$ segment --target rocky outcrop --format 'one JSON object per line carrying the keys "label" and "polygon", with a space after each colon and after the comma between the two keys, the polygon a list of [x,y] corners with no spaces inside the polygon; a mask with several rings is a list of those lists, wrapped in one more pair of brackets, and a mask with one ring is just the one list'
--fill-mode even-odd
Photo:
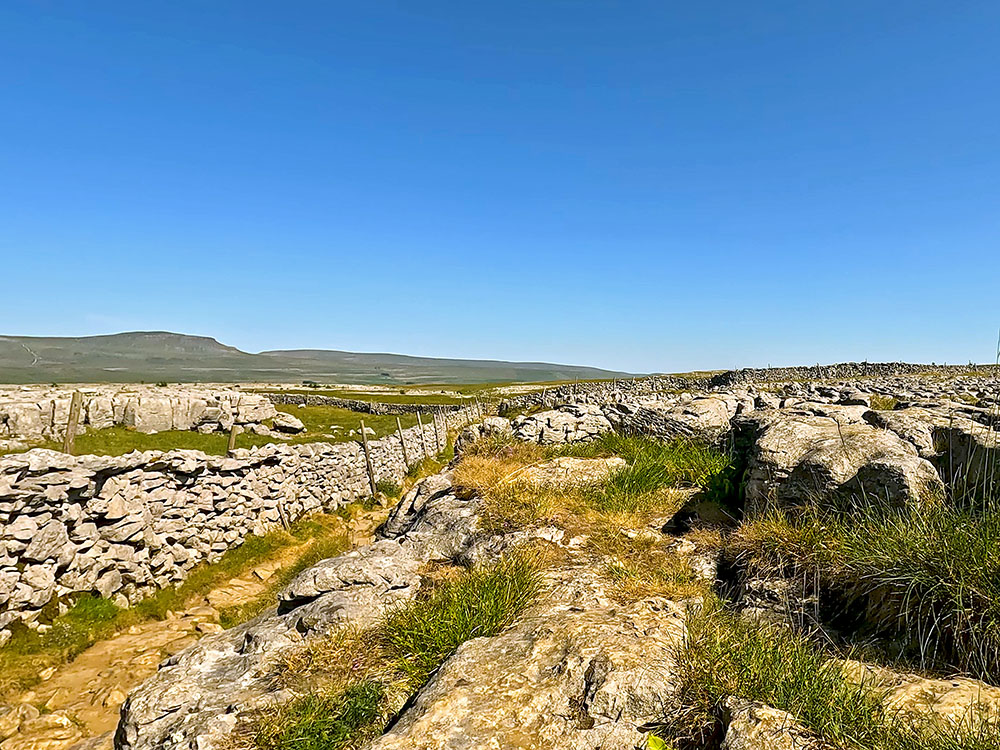
{"label": "rocky outcrop", "polygon": [[724,738],[721,746],[722,750],[835,750],[832,746],[822,741],[802,726],[792,714],[757,702],[747,701],[731,695],[724,703],[724,719],[727,726]]}
{"label": "rocky outcrop", "polygon": [[608,598],[603,583],[593,571],[573,567],[553,574],[548,598],[530,609],[510,630],[496,637],[469,640],[448,660],[387,733],[372,745],[372,750],[415,750],[419,748],[449,748],[453,750],[476,750],[483,747],[594,748],[625,750],[645,746],[646,727],[676,713],[679,707],[679,684],[675,656],[684,634],[684,605],[666,601],[644,601],[624,607]]}
{"label": "rocky outcrop", "polygon": [[747,513],[761,514],[771,507],[785,508],[812,505],[846,507],[854,503],[876,502],[899,507],[944,495],[944,485],[933,465],[919,456],[914,447],[889,431],[877,429],[866,423],[832,416],[819,416],[804,410],[765,410],[736,418],[748,459],[745,481]]}
{"label": "rocky outcrop", "polygon": [[[890,431],[914,446],[920,456],[933,462],[948,485],[955,488],[959,493],[986,494],[1000,484],[1000,431],[995,428],[992,412],[966,408],[959,411],[946,405],[931,405],[923,407],[909,407],[892,411],[868,411],[864,418],[872,424]],[[972,420],[969,415],[979,417]]]}
{"label": "rocky outcrop", "polygon": [[[421,586],[420,568],[429,560],[459,558],[479,542],[477,501],[459,499],[448,491],[428,490],[418,509],[410,502],[400,534],[383,530],[383,539],[304,571],[280,594],[280,606],[239,627],[206,638],[164,663],[158,673],[129,696],[124,705],[115,743],[118,750],[211,750],[225,746],[225,740],[244,712],[281,700],[283,695],[274,693],[272,666],[279,655],[342,626],[363,628],[372,625],[391,607],[416,596]],[[424,482],[443,488],[442,476]]]}
{"label": "rocky outcrop", "polygon": [[709,443],[716,442],[731,430],[731,421],[737,414],[753,410],[755,401],[747,394],[733,393],[704,396],[686,399],[678,403],[662,402],[653,402],[636,406],[622,405],[614,419],[616,428],[622,432],[646,435],[666,440],[676,438],[687,438]]}

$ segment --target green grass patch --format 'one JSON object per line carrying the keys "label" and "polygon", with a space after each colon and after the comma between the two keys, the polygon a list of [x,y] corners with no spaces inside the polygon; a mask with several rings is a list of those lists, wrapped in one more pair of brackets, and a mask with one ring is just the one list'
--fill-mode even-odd
{"label": "green grass patch", "polygon": [[[369,439],[377,439],[396,433],[396,416],[363,414],[330,406],[280,406],[277,410],[293,415],[302,421],[307,430],[286,440],[244,432],[237,435],[236,448],[248,448],[270,444],[301,444],[315,442],[341,442],[360,441],[360,434],[350,435],[351,430],[359,431],[361,420],[377,434]],[[76,455],[121,455],[134,451],[165,451],[183,449],[200,451],[210,455],[225,455],[228,445],[228,433],[215,433],[203,434],[196,431],[173,430],[146,434],[122,426],[99,430],[90,430],[75,439],[75,451]],[[416,415],[401,415],[399,418],[404,429],[418,425]],[[46,441],[31,446],[61,451],[61,442]]]}
{"label": "green grass patch", "polygon": [[876,394],[872,394],[869,399],[871,409],[883,411],[894,410],[898,403],[897,399],[891,396]]}
{"label": "green grass patch", "polygon": [[592,501],[599,509],[609,511],[631,511],[641,508],[646,498],[667,488],[688,486],[697,487],[722,495],[732,488],[731,468],[733,463],[727,454],[714,448],[684,439],[677,439],[664,442],[642,437],[621,436],[610,432],[599,441],[584,448],[579,453],[620,456],[626,460],[626,466],[612,474],[606,483],[592,494]]}
{"label": "green grass patch", "polygon": [[378,681],[366,681],[334,694],[307,694],[277,709],[277,715],[270,721],[257,723],[251,744],[259,750],[338,750],[357,747],[378,735],[387,718],[384,713],[387,696],[384,687]]}

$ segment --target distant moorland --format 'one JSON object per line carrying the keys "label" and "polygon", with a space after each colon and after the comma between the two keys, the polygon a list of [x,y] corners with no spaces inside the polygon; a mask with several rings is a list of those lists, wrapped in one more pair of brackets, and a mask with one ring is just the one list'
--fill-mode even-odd
{"label": "distant moorland", "polygon": [[627,374],[597,368],[546,363],[432,358],[380,353],[359,353],[330,350],[295,350],[248,353],[206,337],[163,332],[132,332],[86,337],[46,337],[0,336],[0,383],[179,381],[183,382],[294,382],[311,381],[349,383],[448,383],[518,382],[610,378]]}

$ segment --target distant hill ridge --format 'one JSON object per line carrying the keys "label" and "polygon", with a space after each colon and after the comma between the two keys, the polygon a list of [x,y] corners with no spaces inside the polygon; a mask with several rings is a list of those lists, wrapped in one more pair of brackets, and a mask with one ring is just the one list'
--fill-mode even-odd
{"label": "distant hill ridge", "polygon": [[142,331],[82,337],[50,337],[0,336],[0,383],[79,382],[197,381],[218,382],[300,382],[304,380],[349,383],[463,383],[610,378],[623,376],[627,373],[580,366],[545,363],[437,358],[384,353],[363,353],[332,350],[274,350],[252,354],[221,343],[214,338],[161,331]]}

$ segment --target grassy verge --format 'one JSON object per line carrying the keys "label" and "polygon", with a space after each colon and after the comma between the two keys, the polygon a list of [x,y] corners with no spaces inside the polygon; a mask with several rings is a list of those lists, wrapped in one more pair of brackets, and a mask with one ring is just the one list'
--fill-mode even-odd
{"label": "grassy verge", "polygon": [[0,651],[0,697],[27,689],[38,682],[40,672],[47,667],[58,666],[70,661],[91,645],[129,627],[152,620],[165,619],[169,611],[179,611],[222,583],[245,573],[262,562],[280,554],[282,550],[313,540],[308,549],[343,550],[346,546],[341,519],[331,516],[315,515],[298,521],[289,531],[278,530],[259,537],[249,535],[242,545],[228,551],[217,561],[196,566],[181,584],[163,589],[133,606],[122,609],[109,600],[93,595],[79,596],[68,611],[54,618],[49,629],[43,633],[22,627],[15,629],[13,637]]}
{"label": "grassy verge", "polygon": [[427,596],[390,612],[376,629],[362,633],[342,631],[293,655],[280,666],[281,680],[306,680],[317,673],[325,675],[324,689],[307,693],[281,707],[258,714],[238,735],[244,746],[260,750],[339,750],[359,747],[382,732],[391,716],[463,642],[474,637],[493,636],[510,626],[540,591],[541,579],[535,566],[525,558],[514,554],[493,565],[471,570],[441,585]]}
{"label": "grassy verge", "polygon": [[778,627],[762,627],[759,623],[744,621],[724,611],[718,604],[710,601],[703,609],[689,618],[689,631],[680,659],[682,674],[682,701],[688,710],[683,719],[665,732],[697,746],[720,720],[722,703],[728,695],[759,702],[792,713],[804,726],[836,746],[850,750],[997,750],[1000,746],[1000,735],[988,719],[971,720],[954,725],[894,712],[886,707],[883,693],[872,686],[850,680],[840,664],[807,638]]}

